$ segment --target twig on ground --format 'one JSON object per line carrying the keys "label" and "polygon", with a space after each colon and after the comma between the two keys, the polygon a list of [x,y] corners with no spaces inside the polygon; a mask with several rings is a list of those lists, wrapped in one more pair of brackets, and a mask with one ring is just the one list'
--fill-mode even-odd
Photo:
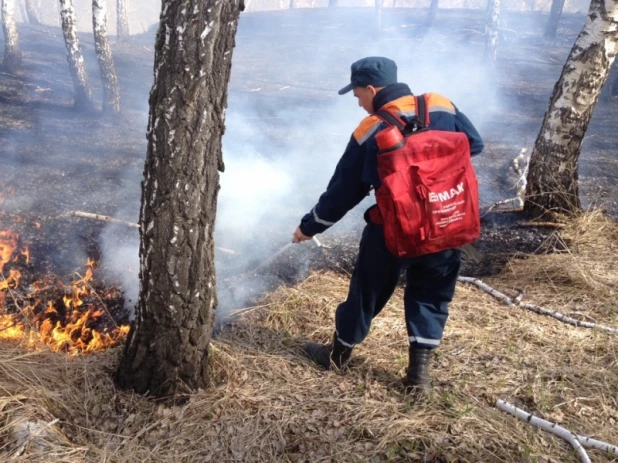
{"label": "twig on ground", "polygon": [[484,283],[480,280],[475,278],[460,276],[457,280],[463,283],[473,284],[494,297],[504,302],[512,308],[518,307],[526,309],[542,315],[546,315],[568,324],[578,327],[582,327],[596,329],[614,334],[618,334],[618,329],[591,322],[582,321],[568,316],[560,312],[556,311],[532,304],[523,303],[519,301],[517,302],[507,296]]}
{"label": "twig on ground", "polygon": [[590,322],[595,323],[596,323],[596,320],[592,317],[583,313],[575,311],[571,312],[568,312],[564,315],[571,317],[575,315],[576,316],[580,316],[580,317],[588,319]]}
{"label": "twig on ground", "polygon": [[602,451],[606,453],[611,455],[618,456],[618,447],[599,440],[593,439],[589,437],[580,435],[576,435],[577,440],[586,447],[590,448],[594,448]]}
{"label": "twig on ground", "polygon": [[84,218],[112,223],[122,224],[129,227],[135,228],[139,228],[139,224],[119,219],[114,218],[109,216],[99,214],[80,211],[72,211],[59,217],[68,216],[72,216]]}
{"label": "twig on ground", "polygon": [[[522,148],[520,152],[512,162],[512,169],[519,177],[515,185],[516,190],[517,192],[516,197],[503,200],[495,203],[490,206],[485,213],[485,215],[498,206],[517,202],[518,208],[523,208],[524,204],[527,185],[527,177],[529,166],[529,160],[525,158],[526,148]],[[521,163],[525,163],[523,167]]]}
{"label": "twig on ground", "polygon": [[504,302],[511,307],[514,308],[517,306],[511,298],[500,292],[491,287],[480,280],[475,278],[469,277],[461,276],[458,277],[458,281],[469,284],[473,284],[494,297]]}
{"label": "twig on ground", "polygon": [[503,205],[513,203],[517,203],[519,206],[515,208],[498,210],[497,212],[505,212],[520,211],[523,206],[523,202],[522,204],[521,199],[519,196],[499,201],[493,204],[486,210],[484,216],[490,212],[497,207]]}
{"label": "twig on ground", "polygon": [[235,310],[230,312],[228,318],[236,317],[240,315],[248,313],[262,308],[266,308],[273,305],[274,304],[263,304],[265,305],[261,305],[243,308]]}
{"label": "twig on ground", "polygon": [[520,227],[541,227],[560,228],[564,228],[566,224],[551,222],[535,222],[531,221],[533,222],[525,222],[519,223],[515,226]]}
{"label": "twig on ground", "polygon": [[554,423],[544,420],[522,410],[509,403],[499,399],[496,404],[497,408],[516,417],[521,420],[527,422],[532,425],[557,436],[567,441],[577,452],[583,463],[592,463],[577,436],[570,431]]}
{"label": "twig on ground", "polygon": [[[81,211],[72,211],[57,217],[58,218],[63,217],[72,216],[107,222],[121,224],[133,228],[140,228],[140,224],[136,223],[114,218],[109,216],[94,213],[90,213]],[[230,249],[219,247],[214,248],[228,254],[236,254],[236,251]]]}

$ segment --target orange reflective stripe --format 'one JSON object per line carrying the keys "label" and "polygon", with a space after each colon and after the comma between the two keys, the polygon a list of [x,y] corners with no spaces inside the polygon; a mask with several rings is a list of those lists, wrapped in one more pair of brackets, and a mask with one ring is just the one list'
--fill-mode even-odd
{"label": "orange reflective stripe", "polygon": [[381,122],[381,120],[376,116],[371,115],[363,119],[355,131],[353,135],[357,142],[361,145],[370,138],[371,134],[372,136],[378,128]]}

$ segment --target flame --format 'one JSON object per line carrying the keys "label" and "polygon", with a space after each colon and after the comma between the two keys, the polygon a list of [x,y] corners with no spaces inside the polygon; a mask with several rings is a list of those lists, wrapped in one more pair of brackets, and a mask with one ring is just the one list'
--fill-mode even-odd
{"label": "flame", "polygon": [[21,272],[15,269],[11,269],[9,273],[9,278],[3,278],[0,282],[0,291],[4,291],[8,289],[13,289],[18,287],[19,280],[21,277]]}
{"label": "flame", "polygon": [[[129,331],[129,326],[116,326],[99,330],[94,327],[106,326],[111,318],[102,310],[96,307],[96,303],[87,303],[85,299],[94,293],[90,284],[94,274],[95,260],[88,258],[85,274],[68,286],[58,281],[55,285],[49,278],[44,281],[37,281],[32,284],[32,292],[23,301],[37,299],[17,314],[0,314],[0,339],[18,340],[25,346],[39,348],[43,342],[54,352],[66,352],[72,355],[95,352],[117,345],[125,338]],[[11,231],[0,231],[0,273],[4,268],[5,264],[16,261],[23,255],[27,265],[30,260],[30,253],[27,247],[18,253],[18,235]],[[4,302],[8,291],[18,288],[22,274],[18,269],[10,268],[8,277],[0,277],[0,310],[5,307]],[[51,301],[44,302],[36,295],[55,291],[59,289],[67,293],[62,297],[63,307],[58,307]],[[98,298],[99,305],[104,303]]]}
{"label": "flame", "polygon": [[25,258],[25,261],[26,265],[29,264],[30,260],[30,252],[28,247],[25,247],[23,251],[21,251],[21,256],[22,254]]}
{"label": "flame", "polygon": [[87,258],[87,269],[84,276],[72,284],[72,296],[63,296],[63,302],[68,309],[82,306],[83,304],[82,296],[87,296],[91,294],[89,283],[93,277],[93,268],[95,264],[94,260]]}
{"label": "flame", "polygon": [[[98,322],[104,315],[103,310],[89,309],[84,312],[74,309],[65,320],[53,322],[53,318],[43,318],[39,325],[39,334],[43,342],[48,345],[53,352],[65,351],[71,354],[76,354],[82,352],[95,352],[118,344],[128,333],[128,326],[123,326],[115,329],[110,333],[97,331],[88,326]],[[53,313],[57,314],[54,308]]]}
{"label": "flame", "polygon": [[0,230],[0,272],[2,272],[4,268],[4,265],[10,262],[11,258],[18,245],[18,241],[19,235],[11,231],[4,231]]}

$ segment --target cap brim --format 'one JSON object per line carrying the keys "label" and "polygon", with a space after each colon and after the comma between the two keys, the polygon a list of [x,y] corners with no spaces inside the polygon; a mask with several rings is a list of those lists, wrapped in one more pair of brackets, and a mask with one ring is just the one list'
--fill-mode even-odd
{"label": "cap brim", "polygon": [[338,94],[341,95],[345,94],[349,92],[354,89],[354,84],[351,83],[349,84],[338,91]]}

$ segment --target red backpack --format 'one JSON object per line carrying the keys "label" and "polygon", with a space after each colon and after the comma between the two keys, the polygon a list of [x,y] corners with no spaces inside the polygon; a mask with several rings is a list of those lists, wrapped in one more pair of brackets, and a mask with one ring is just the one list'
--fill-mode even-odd
{"label": "red backpack", "polygon": [[415,99],[418,117],[411,123],[407,123],[391,112],[380,109],[375,115],[390,125],[376,135],[379,151],[377,157],[378,169],[381,185],[376,191],[377,207],[370,209],[370,217],[373,223],[383,224],[387,248],[397,257],[413,257],[459,247],[475,241],[480,236],[480,221],[478,197],[478,184],[471,161],[469,142],[465,133],[431,130],[425,94]]}

